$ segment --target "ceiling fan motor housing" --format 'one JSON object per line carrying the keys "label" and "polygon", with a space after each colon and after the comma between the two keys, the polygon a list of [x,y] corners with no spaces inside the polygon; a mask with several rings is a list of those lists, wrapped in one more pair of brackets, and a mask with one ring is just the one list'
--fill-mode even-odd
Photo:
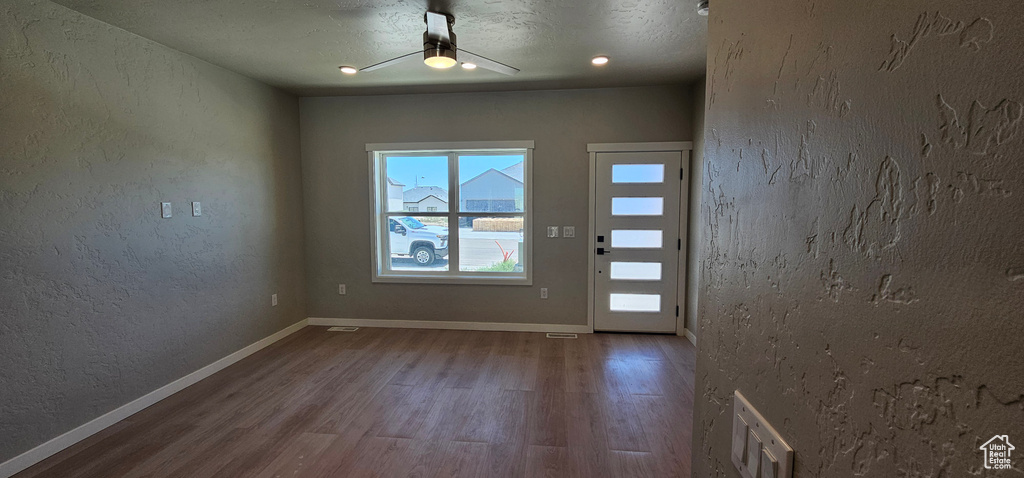
{"label": "ceiling fan motor housing", "polygon": [[457,49],[456,44],[456,36],[454,32],[449,31],[449,41],[433,39],[429,37],[429,32],[424,32],[423,37],[423,45],[425,58],[428,56],[438,56],[431,52],[439,50],[448,51],[453,51]]}
{"label": "ceiling fan motor housing", "polygon": [[453,29],[455,18],[451,14],[427,11],[424,16],[427,29],[423,36],[423,49],[363,68],[359,71],[369,72],[416,58],[421,54],[426,65],[436,69],[447,69],[458,65],[460,56],[468,70],[477,67],[507,75],[513,75],[519,72],[518,69],[466,50],[459,51]]}
{"label": "ceiling fan motor housing", "polygon": [[447,68],[457,64],[457,55],[456,36],[452,29],[455,20],[453,15],[434,12],[427,12],[424,19],[428,27],[423,36],[424,41],[423,48],[424,61],[427,65],[437,68]]}

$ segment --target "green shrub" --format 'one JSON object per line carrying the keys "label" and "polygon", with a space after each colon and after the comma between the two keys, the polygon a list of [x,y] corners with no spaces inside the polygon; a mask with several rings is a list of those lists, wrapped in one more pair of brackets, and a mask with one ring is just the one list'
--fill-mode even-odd
{"label": "green shrub", "polygon": [[477,269],[478,271],[485,272],[513,272],[516,262],[511,260],[505,260],[507,261],[497,262],[489,266]]}

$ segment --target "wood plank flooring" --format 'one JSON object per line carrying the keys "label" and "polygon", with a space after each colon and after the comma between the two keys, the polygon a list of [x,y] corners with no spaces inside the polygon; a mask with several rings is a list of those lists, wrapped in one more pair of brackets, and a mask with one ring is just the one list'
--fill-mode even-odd
{"label": "wood plank flooring", "polygon": [[695,349],[684,337],[618,334],[581,334],[578,339],[548,339],[541,333],[490,332],[363,328],[356,332],[328,332],[326,327],[308,327],[15,476],[19,477],[328,477],[392,476],[427,477],[518,477],[689,476]]}

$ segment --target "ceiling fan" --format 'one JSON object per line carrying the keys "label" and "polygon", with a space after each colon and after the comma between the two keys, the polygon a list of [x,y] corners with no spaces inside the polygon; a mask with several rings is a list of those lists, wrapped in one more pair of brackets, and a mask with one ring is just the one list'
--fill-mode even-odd
{"label": "ceiling fan", "polygon": [[416,51],[360,69],[349,66],[343,66],[339,67],[343,73],[352,74],[359,72],[367,72],[380,69],[422,56],[425,64],[433,68],[442,69],[450,68],[461,62],[464,69],[473,69],[478,67],[508,75],[514,75],[521,70],[487,58],[457,47],[455,34],[452,30],[455,20],[453,15],[427,11],[425,15],[426,31],[423,35],[423,49]]}

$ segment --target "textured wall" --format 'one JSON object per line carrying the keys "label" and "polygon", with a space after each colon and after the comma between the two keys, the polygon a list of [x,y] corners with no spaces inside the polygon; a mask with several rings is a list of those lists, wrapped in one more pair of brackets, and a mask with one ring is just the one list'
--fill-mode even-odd
{"label": "textured wall", "polygon": [[699,328],[697,324],[700,289],[701,234],[702,224],[700,220],[701,211],[702,187],[705,141],[706,107],[705,109],[706,80],[702,79],[692,87],[693,103],[693,150],[691,154],[688,210],[682,220],[689,221],[687,244],[687,269],[680,271],[680,277],[686,277],[684,322],[686,329],[696,336]]}
{"label": "textured wall", "polygon": [[1024,433],[1024,142],[1021,130],[1024,66],[1024,3],[1013,1],[966,2],[949,0],[885,2],[781,0],[714,2],[710,20],[706,165],[704,178],[702,287],[695,429],[695,476],[738,476],[730,461],[731,393],[742,390],[796,449],[796,477],[918,477],[1021,476],[1024,456],[1016,454],[1014,471],[984,471],[979,446],[996,434],[1008,434],[1020,451]]}
{"label": "textured wall", "polygon": [[[690,140],[691,134],[691,94],[685,86],[610,89],[301,99],[301,124],[306,223],[306,265],[310,316],[326,317],[566,324],[586,325],[587,293],[588,153],[586,143]],[[506,286],[371,284],[369,176],[365,143],[429,141],[490,141],[495,140],[534,140],[534,287]],[[577,238],[545,238],[545,225],[576,225]],[[550,300],[539,299],[540,287],[550,288]],[[337,295],[337,284],[347,283],[347,296]]]}
{"label": "textured wall", "polygon": [[[296,98],[47,2],[13,0],[0,5],[0,269],[0,453],[1,462],[304,318],[301,179],[298,151],[298,106]],[[203,216],[194,218],[187,212],[186,201],[203,201]],[[173,201],[174,218],[159,218],[159,201]],[[279,292],[280,305],[271,309],[269,296]]]}

